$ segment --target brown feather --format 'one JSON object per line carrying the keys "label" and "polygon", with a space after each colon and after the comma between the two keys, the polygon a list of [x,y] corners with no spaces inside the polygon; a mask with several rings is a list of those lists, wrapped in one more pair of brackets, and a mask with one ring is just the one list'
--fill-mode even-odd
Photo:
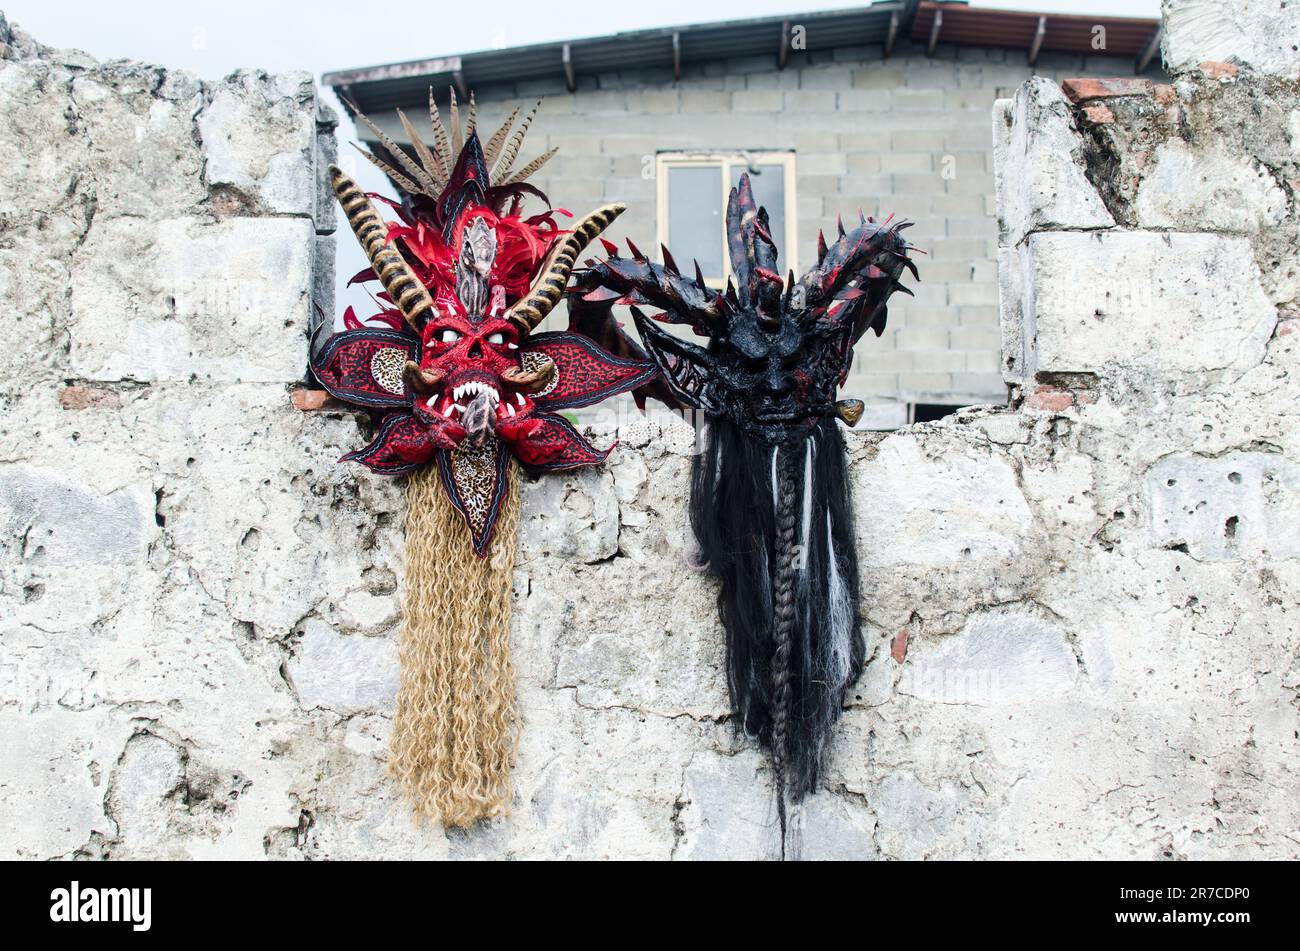
{"label": "brown feather", "polygon": [[502,147],[511,128],[518,117],[520,109],[516,107],[504,123],[491,137],[487,143],[484,150],[485,161],[489,169],[491,169]]}
{"label": "brown feather", "polygon": [[422,168],[415,162],[373,122],[351,103],[349,103],[357,118],[371,130],[396,161],[400,164],[411,180],[419,182],[421,187],[414,187],[410,190],[416,193],[423,192],[435,198],[438,190],[436,184]]}
{"label": "brown feather", "polygon": [[449,176],[453,165],[447,130],[443,123],[437,106],[433,88],[429,88],[429,103],[430,119],[434,134],[434,144],[437,156],[441,165],[444,178]]}
{"label": "brown feather", "polygon": [[429,177],[440,187],[445,177],[438,162],[418,134],[413,125],[404,114],[401,109],[396,109],[396,113],[414,148],[421,163]]}
{"label": "brown feather", "polygon": [[363,156],[375,165],[389,177],[399,189],[412,194],[419,194],[423,192],[422,188],[381,160],[371,153],[353,144]]}
{"label": "brown feather", "polygon": [[463,146],[460,117],[454,86],[450,91],[450,103],[449,107],[451,144],[453,149],[452,156],[452,162],[453,168]]}
{"label": "brown feather", "polygon": [[[505,181],[510,173],[528,130],[541,105],[540,98],[527,115],[507,144],[498,166],[496,177],[498,183]],[[522,181],[522,177],[514,176],[509,181]]]}
{"label": "brown feather", "polygon": [[555,147],[535,159],[514,175],[510,177],[508,181],[502,184],[513,184],[525,181],[530,176],[539,170],[551,158],[558,152],[558,147]]}

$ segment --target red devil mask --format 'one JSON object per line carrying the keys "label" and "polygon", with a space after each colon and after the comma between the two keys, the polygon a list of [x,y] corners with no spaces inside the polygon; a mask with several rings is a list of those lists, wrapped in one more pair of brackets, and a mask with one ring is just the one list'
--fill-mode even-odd
{"label": "red devil mask", "polygon": [[558,411],[588,405],[644,384],[657,373],[653,362],[617,357],[577,333],[531,333],[561,297],[577,254],[623,211],[621,204],[602,207],[565,232],[556,226],[551,210],[525,219],[519,214],[524,194],[541,194],[523,182],[553,151],[516,172],[511,169],[531,117],[507,140],[514,115],[483,149],[471,124],[461,147],[454,117],[450,144],[440,122],[434,125],[436,149],[426,148],[402,115],[419,160],[411,158],[361,115],[381,142],[368,157],[388,173],[403,195],[398,222],[384,223],[368,197],[339,169],[332,169],[335,192],[373,265],[352,281],[378,280],[385,289],[375,297],[387,306],[363,324],[350,309],[343,316],[347,330],[331,336],[312,363],[317,378],[334,397],[372,409],[378,419],[377,435],[367,447],[343,456],[384,474],[403,474],[433,462],[450,499],[466,519],[476,553],[485,555],[507,486],[510,454],[534,470],[559,470],[600,463],[611,451],[594,448]]}

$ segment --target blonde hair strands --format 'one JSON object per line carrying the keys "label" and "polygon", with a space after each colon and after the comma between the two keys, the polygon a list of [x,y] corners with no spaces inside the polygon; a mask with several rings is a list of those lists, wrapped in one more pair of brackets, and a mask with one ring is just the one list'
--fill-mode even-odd
{"label": "blonde hair strands", "polygon": [[510,768],[516,741],[514,709],[515,681],[509,651],[513,564],[517,541],[519,508],[518,469],[511,461],[506,494],[487,558],[475,556],[465,521],[444,494],[435,465],[422,468],[411,476],[407,488],[406,563],[400,655],[401,671],[388,769],[411,801],[416,814],[439,821],[446,826],[462,826],[506,812],[511,797]]}

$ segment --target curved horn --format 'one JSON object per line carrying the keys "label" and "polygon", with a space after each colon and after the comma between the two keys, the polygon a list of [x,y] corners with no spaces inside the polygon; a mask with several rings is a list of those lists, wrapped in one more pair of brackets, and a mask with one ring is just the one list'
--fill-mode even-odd
{"label": "curved horn", "polygon": [[530,290],[506,312],[505,317],[515,323],[524,335],[537,327],[557,303],[564,291],[577,256],[593,239],[604,231],[626,208],[625,204],[618,203],[603,206],[590,213],[565,236],[554,245]]}
{"label": "curved horn", "polygon": [[366,254],[373,269],[391,298],[401,311],[408,324],[417,334],[434,309],[434,303],[426,288],[415,275],[399,251],[387,242],[387,227],[370,200],[354,181],[336,166],[330,166],[332,187],[353,231]]}

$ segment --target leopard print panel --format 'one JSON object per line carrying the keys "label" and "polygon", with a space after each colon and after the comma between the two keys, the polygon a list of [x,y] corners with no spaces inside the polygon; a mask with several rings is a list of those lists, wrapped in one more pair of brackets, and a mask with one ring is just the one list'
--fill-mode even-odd
{"label": "leopard print panel", "polygon": [[370,366],[372,375],[377,383],[384,389],[395,394],[403,394],[405,389],[402,372],[409,355],[404,351],[394,348],[384,348],[376,351],[371,360]]}
{"label": "leopard print panel", "polygon": [[495,435],[489,435],[481,447],[475,447],[467,440],[451,452],[451,470],[458,494],[464,506],[463,511],[472,533],[476,539],[482,536],[488,525],[496,492],[497,470],[496,460],[499,441]]}

